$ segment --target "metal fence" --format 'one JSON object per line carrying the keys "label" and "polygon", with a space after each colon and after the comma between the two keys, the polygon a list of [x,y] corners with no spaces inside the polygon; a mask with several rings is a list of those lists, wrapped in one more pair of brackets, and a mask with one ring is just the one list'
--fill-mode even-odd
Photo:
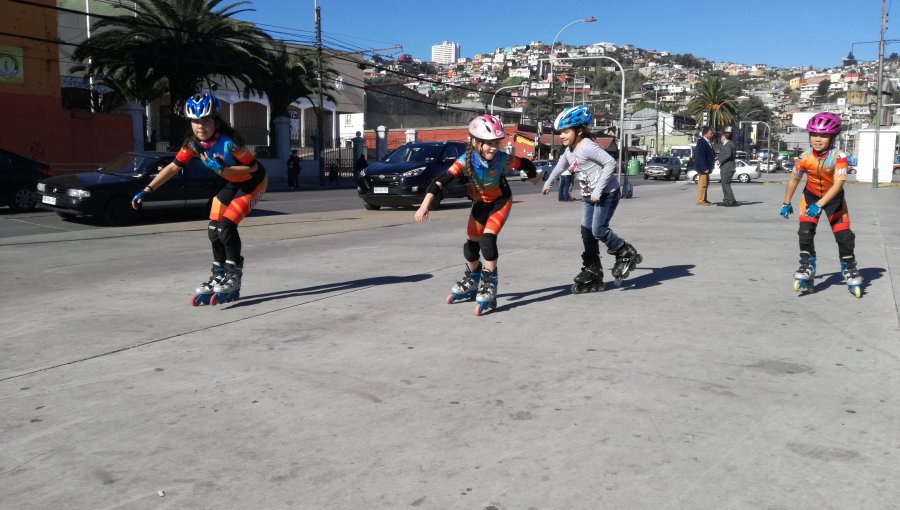
{"label": "metal fence", "polygon": [[[319,181],[331,186],[344,186],[351,185],[355,186],[356,176],[358,172],[357,163],[354,159],[354,151],[352,147],[341,147],[339,148],[326,148],[323,152],[324,166],[324,171],[319,177]],[[314,149],[307,147],[298,149],[298,155],[301,160],[310,161],[315,161]],[[367,162],[369,160],[368,155],[366,155]]]}

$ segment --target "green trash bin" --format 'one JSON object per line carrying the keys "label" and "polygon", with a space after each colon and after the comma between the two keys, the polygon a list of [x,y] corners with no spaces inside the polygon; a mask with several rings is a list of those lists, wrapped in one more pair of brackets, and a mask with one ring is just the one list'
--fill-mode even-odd
{"label": "green trash bin", "polygon": [[639,175],[641,172],[641,167],[639,159],[633,159],[629,161],[627,167],[627,175]]}

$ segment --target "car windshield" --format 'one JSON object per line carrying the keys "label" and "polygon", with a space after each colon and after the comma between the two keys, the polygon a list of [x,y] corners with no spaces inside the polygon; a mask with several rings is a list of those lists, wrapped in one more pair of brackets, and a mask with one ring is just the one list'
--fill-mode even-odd
{"label": "car windshield", "polygon": [[661,157],[653,157],[650,162],[652,163],[661,164],[667,164],[672,163],[672,159],[673,158],[660,156]]}
{"label": "car windshield", "polygon": [[397,149],[386,157],[385,162],[390,163],[425,162],[431,162],[437,160],[441,155],[443,146],[404,146]]}
{"label": "car windshield", "polygon": [[157,165],[158,158],[152,156],[148,156],[131,154],[123,154],[99,168],[98,171],[102,173],[131,177],[139,177],[157,170]]}
{"label": "car windshield", "polygon": [[691,150],[689,149],[672,149],[672,154],[680,158],[689,158],[691,154]]}

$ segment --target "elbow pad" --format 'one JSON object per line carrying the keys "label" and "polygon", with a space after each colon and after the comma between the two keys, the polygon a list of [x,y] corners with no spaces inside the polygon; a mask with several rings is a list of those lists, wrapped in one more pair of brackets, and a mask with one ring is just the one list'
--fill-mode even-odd
{"label": "elbow pad", "polygon": [[448,184],[453,179],[453,175],[449,172],[445,172],[432,181],[428,188],[427,187],[426,193],[431,193],[436,195],[440,194],[442,188]]}
{"label": "elbow pad", "polygon": [[535,166],[532,161],[528,159],[522,158],[520,164],[520,168],[525,171],[529,179],[535,178],[537,175]]}

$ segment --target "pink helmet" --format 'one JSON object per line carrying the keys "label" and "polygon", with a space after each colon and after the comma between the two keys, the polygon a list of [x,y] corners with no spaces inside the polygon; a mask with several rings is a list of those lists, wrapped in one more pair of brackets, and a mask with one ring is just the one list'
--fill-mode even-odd
{"label": "pink helmet", "polygon": [[485,141],[498,140],[505,138],[506,134],[501,122],[496,116],[485,114],[476,117],[469,123],[468,132],[474,138]]}
{"label": "pink helmet", "polygon": [[810,118],[806,129],[809,134],[837,135],[841,130],[841,120],[839,116],[831,113],[819,113]]}

